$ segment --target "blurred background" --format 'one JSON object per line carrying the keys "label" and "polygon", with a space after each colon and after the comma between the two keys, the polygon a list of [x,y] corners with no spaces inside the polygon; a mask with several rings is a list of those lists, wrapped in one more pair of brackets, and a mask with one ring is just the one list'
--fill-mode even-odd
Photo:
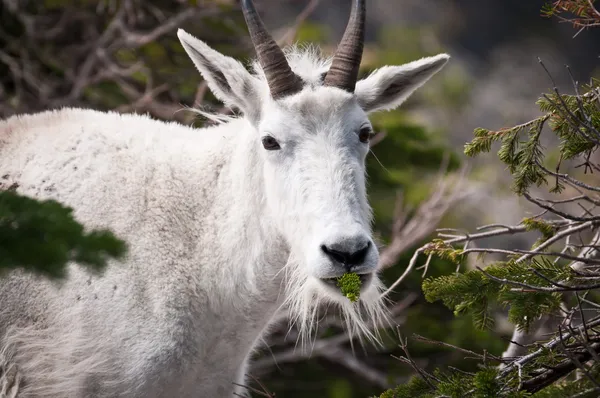
{"label": "blurred background", "polygon": [[[372,116],[377,133],[368,162],[369,194],[376,214],[375,228],[382,243],[388,247],[384,279],[388,286],[403,273],[415,249],[432,238],[436,227],[458,227],[468,230],[490,223],[517,224],[531,210],[510,191],[510,175],[493,154],[471,160],[461,152],[477,127],[497,129],[522,123],[540,115],[535,100],[553,84],[537,60],[542,60],[563,93],[573,93],[572,82],[564,66],[569,65],[575,78],[583,81],[600,76],[600,30],[577,30],[572,25],[540,16],[544,0],[369,0],[367,6],[367,39],[361,74],[387,64],[399,64],[445,51],[453,56],[450,63],[398,110]],[[200,127],[211,123],[184,108],[201,106],[214,112],[226,112],[210,93],[175,37],[177,28],[183,28],[223,53],[242,60],[254,56],[236,0],[0,0],[0,117],[64,106],[79,106],[123,112],[137,112]],[[399,335],[408,338],[412,360],[425,369],[456,367],[468,371],[477,366],[465,354],[412,338],[416,334],[475,351],[501,354],[512,332],[500,308],[494,330],[476,331],[468,317],[456,317],[440,303],[427,303],[421,291],[422,271],[412,272],[389,296],[397,328],[384,331],[383,347],[348,340],[335,314],[324,314],[310,353],[297,349],[294,329],[289,331],[284,322],[267,341],[268,345],[259,352],[251,370],[253,387],[286,398],[306,397],[353,398],[379,395],[384,389],[407,380],[415,371],[394,357],[403,355]],[[282,43],[317,43],[327,55],[335,49],[348,19],[351,0],[255,0],[258,9],[274,37]],[[525,235],[487,242],[495,247],[527,248],[536,237]],[[427,277],[453,272],[455,265],[435,258],[428,266]],[[456,193],[456,176],[468,161],[471,166]]]}

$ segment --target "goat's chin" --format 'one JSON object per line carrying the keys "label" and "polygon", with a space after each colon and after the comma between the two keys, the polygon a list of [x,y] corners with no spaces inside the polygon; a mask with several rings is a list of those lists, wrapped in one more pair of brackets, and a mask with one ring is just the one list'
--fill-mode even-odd
{"label": "goat's chin", "polygon": [[381,296],[383,285],[377,275],[374,273],[361,291],[359,301],[351,302],[348,298],[342,295],[339,289],[335,289],[322,280],[311,276],[306,276],[302,283],[299,283],[287,292],[286,304],[291,318],[298,328],[300,342],[304,345],[310,341],[313,331],[317,329],[318,323],[323,317],[319,310],[327,307],[332,304],[340,309],[348,334],[375,342],[379,342],[378,328],[390,325],[387,311]]}
{"label": "goat's chin", "polygon": [[[337,285],[333,278],[324,280],[319,278],[312,278],[311,283],[314,283],[316,290],[322,295],[324,300],[343,306],[350,300],[342,294],[340,289]],[[377,277],[375,274],[364,274],[360,276],[363,283],[360,292],[360,296],[362,300],[373,300],[377,298],[375,294],[373,294],[376,290],[376,284],[373,283],[373,279]]]}

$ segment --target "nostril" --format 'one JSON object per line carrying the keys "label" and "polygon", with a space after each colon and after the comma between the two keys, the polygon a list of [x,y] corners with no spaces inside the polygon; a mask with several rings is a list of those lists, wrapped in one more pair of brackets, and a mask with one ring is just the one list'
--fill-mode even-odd
{"label": "nostril", "polygon": [[326,245],[321,245],[321,248],[324,253],[334,260],[340,263],[345,264],[347,263],[348,258],[347,253],[340,251],[328,248]]}
{"label": "nostril", "polygon": [[321,245],[321,250],[328,256],[333,260],[346,266],[350,266],[359,265],[363,263],[368,252],[371,246],[371,242],[368,241],[364,247],[356,251],[352,252],[341,250],[332,249],[332,248],[325,245]]}
{"label": "nostril", "polygon": [[363,263],[371,245],[371,242],[367,242],[366,246],[359,250],[352,253],[348,262],[348,264],[356,265],[361,264]]}

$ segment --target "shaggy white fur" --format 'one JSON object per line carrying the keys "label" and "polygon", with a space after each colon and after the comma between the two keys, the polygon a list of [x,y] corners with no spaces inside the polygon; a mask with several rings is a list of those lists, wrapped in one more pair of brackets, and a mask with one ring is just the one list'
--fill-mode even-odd
{"label": "shaggy white fur", "polygon": [[[73,208],[76,218],[90,228],[109,228],[129,243],[129,254],[124,262],[112,262],[102,277],[93,277],[71,263],[68,280],[56,284],[16,270],[0,281],[0,392],[19,391],[19,397],[226,397],[243,391],[233,383],[243,384],[249,358],[278,311],[289,311],[306,338],[315,324],[318,303],[337,303],[346,317],[349,331],[376,339],[368,325],[386,319],[378,292],[381,286],[377,274],[378,253],[371,236],[371,211],[366,197],[364,161],[369,149],[356,135],[363,128],[370,128],[367,112],[395,108],[445,64],[449,56],[443,54],[404,65],[383,68],[358,83],[355,94],[321,85],[321,76],[330,64],[313,49],[291,49],[286,53],[292,69],[308,83],[300,93],[273,102],[259,65],[251,74],[240,63],[221,54],[183,31],[178,32],[182,44],[214,93],[227,104],[242,111],[243,117],[229,119],[215,127],[199,129],[153,120],[147,116],[69,109],[12,117],[0,123],[0,178],[18,185],[18,192],[38,198],[54,198]],[[364,287],[359,304],[352,304],[324,281],[346,271],[324,253],[323,246],[353,252],[369,243],[371,249],[354,271],[373,276]],[[260,141],[267,135],[279,142],[280,150],[266,150]]]}

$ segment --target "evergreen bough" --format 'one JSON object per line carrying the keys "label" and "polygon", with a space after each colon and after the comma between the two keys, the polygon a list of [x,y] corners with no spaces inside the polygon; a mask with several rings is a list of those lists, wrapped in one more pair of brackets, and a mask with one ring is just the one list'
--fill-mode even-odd
{"label": "evergreen bough", "polygon": [[[513,127],[496,130],[475,128],[473,140],[465,145],[465,155],[474,156],[491,151],[495,143],[499,143],[498,156],[512,175],[514,192],[543,210],[540,214],[523,219],[519,225],[494,225],[482,227],[475,233],[469,234],[458,231],[453,235],[446,234],[432,241],[417,251],[416,255],[436,256],[457,264],[458,268],[453,274],[426,278],[421,286],[428,302],[440,301],[458,316],[469,315],[476,330],[492,330],[497,310],[508,309],[508,321],[519,331],[512,336],[534,336],[534,343],[521,347],[516,356],[494,356],[485,352],[480,354],[441,342],[431,342],[449,346],[460,352],[467,352],[482,361],[478,371],[469,372],[454,368],[428,371],[419,367],[407,354],[403,361],[410,364],[418,374],[406,383],[383,393],[380,398],[479,397],[599,397],[600,392],[600,293],[600,217],[596,209],[600,202],[597,198],[600,188],[585,177],[600,170],[593,157],[600,145],[600,80],[592,78],[588,84],[581,85],[573,80],[574,94],[561,94],[555,87],[551,93],[543,94],[537,102],[542,114],[533,120]],[[568,20],[578,27],[600,26],[600,13],[590,0],[549,1],[542,12],[547,16],[557,16],[566,11],[574,14]],[[529,250],[484,248],[471,245],[476,241],[484,238],[533,232],[539,236]],[[468,255],[478,254],[480,260],[491,253],[505,257],[484,267],[476,262],[474,269],[459,272]],[[559,143],[555,155],[543,147],[541,138],[547,130],[556,135]],[[536,334],[536,321],[541,319],[554,320],[552,333]],[[551,199],[535,197],[532,190],[547,186]]]}
{"label": "evergreen bough", "polygon": [[19,194],[13,190],[0,191],[0,277],[8,271],[19,268],[54,279],[65,278],[68,262],[76,262],[95,274],[101,273],[110,258],[122,258],[128,249],[125,243],[113,235],[110,231],[102,230],[85,231],[84,227],[73,218],[72,209],[54,200],[38,200]]}

